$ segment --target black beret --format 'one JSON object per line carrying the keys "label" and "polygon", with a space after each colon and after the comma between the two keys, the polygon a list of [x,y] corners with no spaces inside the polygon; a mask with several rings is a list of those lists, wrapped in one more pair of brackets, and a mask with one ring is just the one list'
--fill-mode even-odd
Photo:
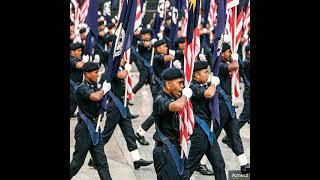
{"label": "black beret", "polygon": [[104,21],[99,21],[98,24],[98,26],[104,25]]}
{"label": "black beret", "polygon": [[250,51],[250,44],[248,44],[245,48],[246,53],[248,51]]}
{"label": "black beret", "polygon": [[153,46],[156,48],[157,47],[163,44],[166,44],[166,41],[163,39],[156,41]]}
{"label": "black beret", "polygon": [[86,32],[86,28],[82,28],[82,30],[81,28],[79,32],[82,33]]}
{"label": "black beret", "polygon": [[230,49],[230,45],[227,43],[223,43],[222,52],[224,52],[229,49]]}
{"label": "black beret", "polygon": [[142,28],[140,32],[140,34],[144,34],[151,33],[151,29],[143,28]]}
{"label": "black beret", "polygon": [[179,78],[183,78],[184,74],[183,74],[182,70],[175,68],[168,68],[164,70],[161,75],[164,81],[165,80],[171,80]]}
{"label": "black beret", "polygon": [[194,63],[194,71],[193,69],[194,72],[197,71],[204,69],[206,69],[208,67],[208,63],[205,61],[198,61]]}
{"label": "black beret", "polygon": [[77,42],[75,43],[71,43],[70,46],[70,50],[75,50],[83,47],[83,45],[81,43]]}
{"label": "black beret", "polygon": [[181,37],[176,39],[176,43],[184,43],[185,41],[185,37]]}
{"label": "black beret", "polygon": [[104,37],[105,43],[107,43],[113,40],[114,35],[106,34]]}
{"label": "black beret", "polygon": [[99,64],[91,61],[90,61],[88,62],[87,62],[83,65],[82,70],[85,72],[90,72],[96,70],[100,69],[99,68]]}

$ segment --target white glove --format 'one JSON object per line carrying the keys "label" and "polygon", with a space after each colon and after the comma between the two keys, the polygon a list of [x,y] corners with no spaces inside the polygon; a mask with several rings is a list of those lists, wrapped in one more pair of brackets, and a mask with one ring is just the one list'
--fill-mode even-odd
{"label": "white glove", "polygon": [[191,88],[184,88],[182,91],[182,95],[185,95],[187,98],[188,100],[192,95],[193,94]]}
{"label": "white glove", "polygon": [[233,53],[231,56],[232,60],[238,61],[238,54],[237,53]]}
{"label": "white glove", "polygon": [[108,28],[104,28],[104,32],[107,34],[109,30]]}
{"label": "white glove", "polygon": [[206,56],[203,54],[199,54],[199,57],[200,61],[206,61]]}
{"label": "white glove", "polygon": [[205,28],[202,29],[204,34],[208,33],[208,30]]}
{"label": "white glove", "polygon": [[220,80],[219,77],[215,76],[214,77],[212,73],[210,77],[210,82],[215,85],[215,87],[220,84]]}
{"label": "white glove", "polygon": [[93,62],[98,63],[100,62],[100,57],[97,53],[94,57],[94,58]]}
{"label": "white glove", "polygon": [[111,21],[114,25],[116,23],[116,19],[113,18]]}
{"label": "white glove", "polygon": [[152,44],[153,44],[158,40],[156,39],[152,39],[151,42],[152,40]]}
{"label": "white glove", "polygon": [[173,56],[174,58],[175,54],[175,51],[170,49],[169,52],[169,54]]}
{"label": "white glove", "polygon": [[163,35],[160,33],[158,33],[157,36],[159,40],[163,39]]}
{"label": "white glove", "polygon": [[151,25],[149,24],[147,24],[146,28],[149,29],[151,29]]}
{"label": "white glove", "polygon": [[139,27],[136,29],[140,32],[142,29],[142,27]]}
{"label": "white glove", "polygon": [[111,88],[111,84],[106,82],[107,81],[105,81],[102,86],[102,89],[104,92],[105,95]]}
{"label": "white glove", "polygon": [[126,69],[129,73],[130,72],[132,68],[131,64],[127,64],[129,63],[125,64],[125,71]]}
{"label": "white glove", "polygon": [[87,55],[83,55],[82,60],[84,63],[88,62],[89,60],[89,56]]}
{"label": "white glove", "polygon": [[179,62],[181,61],[176,60],[173,62],[173,66],[176,68],[181,69],[182,67],[181,63]]}
{"label": "white glove", "polygon": [[214,26],[211,26],[209,29],[210,33],[211,32],[214,30]]}

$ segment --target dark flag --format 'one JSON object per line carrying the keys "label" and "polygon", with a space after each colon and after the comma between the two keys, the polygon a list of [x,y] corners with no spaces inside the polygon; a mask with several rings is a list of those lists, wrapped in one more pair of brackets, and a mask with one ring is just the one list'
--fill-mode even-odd
{"label": "dark flag", "polygon": [[93,55],[92,53],[92,49],[95,45],[98,38],[98,26],[97,22],[98,16],[98,0],[90,0],[89,4],[88,13],[86,19],[86,23],[90,29],[90,30],[87,35],[86,40],[85,49],[85,53]]}
{"label": "dark flag", "polygon": [[163,0],[159,0],[157,8],[157,12],[155,18],[155,20],[153,26],[153,39],[157,38],[157,35],[160,31],[160,27],[163,20],[164,20],[165,14],[164,15],[165,9],[165,1]]}
{"label": "dark flag", "polygon": [[173,0],[172,7],[172,21],[170,29],[170,49],[175,49],[175,42],[177,37],[178,27],[178,16],[180,11],[181,13],[182,0]]}
{"label": "dark flag", "polygon": [[124,0],[123,3],[122,11],[121,12],[120,17],[113,40],[111,51],[110,50],[111,53],[109,57],[108,66],[107,77],[107,81],[110,82],[112,78],[113,78],[119,67],[120,61],[125,51],[131,46],[133,38],[133,33],[135,21],[137,4],[136,0],[127,0],[129,1]]}
{"label": "dark flag", "polygon": [[[220,65],[221,59],[221,55],[223,40],[223,35],[225,28],[227,15],[226,14],[226,0],[217,0],[218,9],[217,10],[217,25],[215,30],[215,34],[213,46],[213,57],[211,61],[210,62],[210,66],[212,73],[213,71],[214,76],[218,76]],[[209,107],[211,111],[211,118],[217,121],[217,123],[220,125],[219,103],[218,95],[218,92],[217,90],[214,96],[211,100],[209,104]]]}

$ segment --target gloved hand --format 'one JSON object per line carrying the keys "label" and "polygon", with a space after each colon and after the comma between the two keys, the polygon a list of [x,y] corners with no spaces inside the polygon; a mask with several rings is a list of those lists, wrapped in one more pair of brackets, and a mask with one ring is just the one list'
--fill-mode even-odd
{"label": "gloved hand", "polygon": [[173,56],[174,58],[175,54],[175,51],[170,49],[169,50],[169,54]]}
{"label": "gloved hand", "polygon": [[97,53],[94,57],[94,58],[93,62],[98,63],[100,62],[100,57]]}
{"label": "gloved hand", "polygon": [[159,40],[162,39],[163,39],[163,35],[160,33],[158,33],[157,36]]}
{"label": "gloved hand", "polygon": [[107,81],[105,81],[102,86],[102,89],[104,92],[105,95],[111,88],[111,84],[106,82]]}
{"label": "gloved hand", "polygon": [[191,88],[184,88],[182,91],[182,95],[185,95],[187,98],[188,100],[192,95],[193,94]]}
{"label": "gloved hand", "polygon": [[203,33],[204,34],[208,33],[208,30],[205,28],[202,29]]}
{"label": "gloved hand", "polygon": [[231,56],[232,60],[238,61],[238,54],[237,53],[233,53]]}
{"label": "gloved hand", "polygon": [[219,77],[215,76],[212,74],[210,76],[210,82],[215,85],[215,87],[220,84],[220,80]]}
{"label": "gloved hand", "polygon": [[206,56],[203,54],[199,54],[199,57],[200,61],[206,61]]}
{"label": "gloved hand", "polygon": [[130,72],[132,68],[131,64],[127,64],[129,63],[125,64],[125,71],[126,69],[129,73]]}
{"label": "gloved hand", "polygon": [[89,60],[89,55],[83,55],[82,60],[84,63],[88,62]]}
{"label": "gloved hand", "polygon": [[182,67],[181,63],[179,62],[181,61],[176,60],[173,62],[173,66],[176,68],[181,69]]}
{"label": "gloved hand", "polygon": [[110,29],[106,28],[104,30],[105,34],[107,34],[109,30]]}

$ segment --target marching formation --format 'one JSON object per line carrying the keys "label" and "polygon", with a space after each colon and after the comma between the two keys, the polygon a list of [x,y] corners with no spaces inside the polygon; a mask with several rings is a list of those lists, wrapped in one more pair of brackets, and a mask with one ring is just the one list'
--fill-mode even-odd
{"label": "marching formation", "polygon": [[[74,131],[75,147],[70,165],[70,179],[77,174],[83,165],[88,152],[90,152],[91,158],[88,165],[94,167],[102,180],[112,180],[104,147],[109,141],[117,125],[120,127],[135,169],[153,164],[157,179],[162,180],[190,179],[194,171],[213,176],[217,180],[227,180],[225,162],[218,141],[217,141],[223,129],[227,135],[222,140],[237,157],[240,165],[239,170],[244,174],[250,173],[250,165],[245,154],[240,134],[240,130],[246,123],[250,123],[250,0],[159,0],[156,12],[151,18],[147,0],[102,0],[103,6],[100,7],[98,0],[70,0],[70,118],[76,117],[78,121]],[[128,105],[133,105],[134,96],[144,85],[148,85],[152,94],[153,102],[152,112],[137,129],[133,128],[131,120],[140,116],[130,113]],[[155,146],[152,153],[153,159],[146,160],[141,157],[136,143],[146,146],[150,145],[145,135],[152,126],[156,130],[153,136]],[[244,84],[243,100],[244,105],[238,119],[235,109],[240,97],[240,83]],[[139,71],[139,78],[135,85],[131,74],[133,62]],[[205,166],[207,159],[213,167],[211,171]],[[100,124],[103,118],[107,119],[104,125]]]}

